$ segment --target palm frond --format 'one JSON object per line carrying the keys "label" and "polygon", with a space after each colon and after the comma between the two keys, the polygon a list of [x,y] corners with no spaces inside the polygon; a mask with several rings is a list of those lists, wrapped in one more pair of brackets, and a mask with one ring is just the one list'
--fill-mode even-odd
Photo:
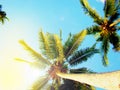
{"label": "palm frond", "polygon": [[3,25],[4,23],[4,19],[2,17],[0,20]]}
{"label": "palm frond", "polygon": [[116,13],[116,9],[115,2],[117,0],[105,0],[105,4],[104,8],[105,16],[106,17],[113,15]]}
{"label": "palm frond", "polygon": [[45,35],[42,31],[42,29],[39,33],[39,39],[40,45],[40,49],[43,55],[44,55],[46,56],[44,57],[51,58],[51,54],[50,50],[49,43],[47,35]]}
{"label": "palm frond", "polygon": [[103,56],[103,60],[102,61],[104,66],[107,66],[109,63],[108,59],[107,54],[104,54]]}
{"label": "palm frond", "polygon": [[87,29],[87,33],[88,35],[91,34],[95,34],[101,31],[101,29],[98,25],[94,25],[92,26],[87,28],[86,31]]}
{"label": "palm frond", "polygon": [[82,6],[85,11],[85,13],[91,16],[94,20],[94,22],[95,22],[100,25],[102,24],[103,20],[101,17],[101,15],[100,17],[96,10],[92,9],[89,4],[87,0],[80,0],[80,2]]}
{"label": "palm frond", "polygon": [[26,50],[32,55],[35,59],[36,60],[39,62],[40,62],[50,65],[51,64],[48,60],[43,57],[42,56],[42,55],[34,50],[28,45],[27,44],[24,40],[20,40],[19,42],[24,48]]}
{"label": "palm frond", "polygon": [[70,33],[66,41],[63,46],[63,47],[65,58],[67,54],[70,49],[72,43],[71,39],[72,37],[71,33]]}
{"label": "palm frond", "polygon": [[67,50],[67,53],[65,57],[68,57],[69,56],[77,50],[80,44],[81,44],[85,37],[87,33],[87,32],[88,31],[84,30],[80,32],[79,33],[72,36],[72,38],[70,37],[71,40],[69,40],[69,44],[71,45],[67,45],[70,47],[67,47],[66,52]]}
{"label": "palm frond", "polygon": [[120,14],[120,13],[116,12],[116,13],[111,16],[110,15],[109,24],[110,24],[114,22],[115,20],[119,18]]}
{"label": "palm frond", "polygon": [[95,45],[93,45],[93,47],[80,50],[75,52],[68,60],[70,65],[73,65],[71,66],[76,65],[82,63],[83,61],[87,61],[89,57],[90,57],[96,53],[99,53],[99,50],[97,49],[95,49]]}
{"label": "palm frond", "polygon": [[14,59],[20,62],[31,64],[32,62],[24,59],[18,58],[16,58]]}
{"label": "palm frond", "polygon": [[115,0],[115,2],[116,10],[114,11],[115,13],[110,16],[109,22],[110,24],[114,22],[114,20],[117,20],[119,18],[120,14],[120,0]]}
{"label": "palm frond", "polygon": [[88,69],[84,67],[82,68],[74,69],[70,69],[70,73],[96,73],[94,72],[93,71]]}
{"label": "palm frond", "polygon": [[62,42],[62,29],[60,29],[60,39]]}
{"label": "palm frond", "polygon": [[36,81],[34,82],[30,89],[31,90],[42,90],[43,87],[44,89],[44,86],[48,83],[49,79],[49,77],[50,76],[46,75],[42,77],[41,77]]}
{"label": "palm frond", "polygon": [[60,59],[57,59],[61,61],[59,62],[62,62],[64,57],[64,55],[62,43],[60,39],[57,35],[54,35],[54,37],[56,44],[56,48],[58,52],[59,57],[58,55],[58,58]]}
{"label": "palm frond", "polygon": [[46,34],[48,39],[49,45],[49,49],[50,55],[49,53],[50,57],[48,58],[52,59],[57,58],[59,55],[56,45],[56,41],[54,37],[54,34],[48,33]]}
{"label": "palm frond", "polygon": [[80,89],[78,90],[96,90],[95,87],[87,84],[81,83],[79,83],[79,87]]}
{"label": "palm frond", "polygon": [[115,20],[112,24],[111,22],[110,27],[112,27],[120,23],[120,19]]}
{"label": "palm frond", "polygon": [[15,60],[21,62],[29,64],[31,66],[41,69],[45,69],[46,66],[49,66],[44,63],[40,61],[41,62],[37,61],[32,61],[19,58],[15,58]]}
{"label": "palm frond", "polygon": [[51,59],[58,58],[58,57],[62,59],[60,60],[63,60],[64,56],[62,43],[60,37],[59,36],[55,34],[47,33],[46,35],[41,31],[39,35],[40,41],[40,46],[42,50],[42,52],[47,58]]}
{"label": "palm frond", "polygon": [[61,90],[59,88],[61,84],[61,82],[60,78],[55,80],[54,81],[52,84],[52,89],[50,90]]}
{"label": "palm frond", "polygon": [[98,40],[98,42],[103,40],[103,37],[99,36],[96,40],[97,42]]}
{"label": "palm frond", "polygon": [[8,18],[6,16],[6,12],[0,10],[0,21],[3,25],[6,18],[8,21]]}
{"label": "palm frond", "polygon": [[109,36],[104,36],[102,43],[101,49],[103,52],[103,65],[106,66],[109,64],[107,56],[107,54],[109,50]]}
{"label": "palm frond", "polygon": [[90,86],[91,90],[95,90],[97,89],[93,86]]}
{"label": "palm frond", "polygon": [[52,58],[60,58],[57,60],[63,60],[64,56],[63,46],[62,43],[61,39],[58,35],[49,33],[47,33],[49,43],[50,51],[52,55],[50,55],[54,57]]}
{"label": "palm frond", "polygon": [[120,38],[118,34],[116,33],[114,33],[110,35],[110,42],[113,46],[113,49],[118,50],[119,52],[120,48]]}

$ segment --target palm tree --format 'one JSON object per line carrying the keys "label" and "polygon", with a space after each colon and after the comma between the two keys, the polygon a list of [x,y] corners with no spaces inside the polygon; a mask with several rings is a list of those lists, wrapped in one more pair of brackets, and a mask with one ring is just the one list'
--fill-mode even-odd
{"label": "palm tree", "polygon": [[[88,58],[94,54],[99,52],[98,49],[95,49],[95,45],[94,44],[91,48],[81,49],[83,50],[78,50],[79,45],[81,44],[85,37],[87,33],[86,30],[84,30],[78,33],[73,35],[71,34],[69,34],[69,36],[65,43],[63,45],[61,39],[62,41],[61,34],[60,37],[58,35],[49,33],[44,34],[42,31],[40,31],[39,36],[40,48],[40,52],[42,53],[39,53],[34,50],[29,46],[28,45],[24,40],[20,40],[20,45],[21,43],[28,52],[36,59],[32,61],[17,58],[17,60],[28,63],[32,65],[38,66],[39,68],[43,70],[46,68],[47,68],[45,75],[35,82],[31,88],[31,90],[58,90],[62,87],[61,84],[63,85],[66,84],[66,80],[62,80],[59,76],[56,75],[56,72],[60,71],[61,72],[68,73],[66,72],[76,73],[72,71],[75,71],[79,73],[85,71],[83,72],[88,72],[90,71],[86,69],[82,70],[84,69],[71,70],[71,67],[74,66],[79,65],[77,64],[84,62],[82,61],[87,61]],[[81,86],[85,88],[86,86],[90,88],[86,89],[87,90],[94,90],[93,87],[90,86],[85,84],[75,82],[72,81],[74,84],[77,84],[77,86],[75,85],[73,87],[78,89],[73,89],[74,90],[84,90],[79,88],[81,87],[77,88],[78,86],[79,85],[83,85]],[[52,83],[50,82],[48,81],[52,81]],[[64,82],[64,84],[61,83]]]}
{"label": "palm tree", "polygon": [[94,20],[95,24],[95,25],[92,26],[87,28],[88,34],[92,34],[96,36],[97,34],[97,42],[101,42],[101,50],[103,54],[103,63],[105,66],[108,65],[109,61],[108,63],[108,59],[107,54],[111,43],[113,45],[113,49],[117,51],[120,51],[120,38],[118,34],[117,34],[120,29],[119,22],[120,24],[120,17],[119,19],[120,13],[120,0],[105,0],[104,9],[104,17],[100,16],[95,9],[92,9],[89,4],[87,0],[80,0],[80,2],[82,6],[85,11],[86,15],[87,14]]}
{"label": "palm tree", "polygon": [[84,83],[98,87],[102,88],[106,90],[120,90],[120,79],[119,81],[120,75],[120,71],[115,71],[113,72],[100,73],[86,74],[69,74],[58,72],[57,71],[57,75],[63,78],[77,81],[83,83]]}
{"label": "palm tree", "polygon": [[8,18],[6,16],[6,12],[4,11],[2,11],[2,5],[0,5],[0,21],[3,25],[6,18],[8,21]]}

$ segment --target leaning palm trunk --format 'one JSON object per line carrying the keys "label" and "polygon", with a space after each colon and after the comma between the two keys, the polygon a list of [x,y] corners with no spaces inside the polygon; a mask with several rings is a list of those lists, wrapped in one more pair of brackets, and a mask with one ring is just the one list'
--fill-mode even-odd
{"label": "leaning palm trunk", "polygon": [[63,78],[74,80],[79,82],[88,84],[94,86],[106,89],[107,90],[120,90],[120,71],[117,71],[113,72],[102,73],[96,74],[67,74],[59,72],[58,71],[57,75]]}

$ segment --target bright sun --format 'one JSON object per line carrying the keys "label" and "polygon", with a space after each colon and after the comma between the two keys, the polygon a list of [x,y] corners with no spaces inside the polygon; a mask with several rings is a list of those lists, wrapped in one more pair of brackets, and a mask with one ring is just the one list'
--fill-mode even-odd
{"label": "bright sun", "polygon": [[[39,70],[38,69],[34,69],[29,66],[29,65],[25,63],[21,63],[14,60],[15,57],[27,57],[23,55],[24,51],[23,48],[19,48],[21,47],[18,42],[19,38],[20,40],[22,35],[23,37],[23,28],[22,30],[21,26],[17,25],[16,28],[11,26],[4,26],[4,29],[3,26],[0,26],[1,27],[3,28],[0,28],[4,30],[1,31],[0,29],[0,36],[1,34],[0,40],[1,44],[0,49],[0,90],[27,90],[27,89],[37,77],[41,74]],[[6,29],[10,28],[9,29],[9,30]]]}

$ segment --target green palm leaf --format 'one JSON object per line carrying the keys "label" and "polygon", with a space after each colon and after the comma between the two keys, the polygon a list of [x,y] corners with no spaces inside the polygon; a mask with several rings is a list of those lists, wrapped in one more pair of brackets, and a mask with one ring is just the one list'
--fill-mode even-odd
{"label": "green palm leaf", "polygon": [[67,57],[69,56],[76,51],[81,43],[84,39],[87,33],[87,32],[88,31],[84,30],[80,32],[79,33],[72,36],[71,38],[71,35],[67,42],[68,43],[70,44],[65,44],[69,46],[67,46],[63,45],[67,48],[64,50],[66,55],[64,56]]}
{"label": "green palm leaf", "polygon": [[119,51],[120,49],[120,38],[118,34],[117,33],[113,33],[115,34],[110,35],[110,42],[113,46],[113,48],[117,51]]}
{"label": "green palm leaf", "polygon": [[56,40],[55,42],[54,34],[49,33],[45,34],[47,35],[49,44],[50,57],[50,59],[54,59],[58,57],[59,55],[56,45]]}
{"label": "green palm leaf", "polygon": [[64,56],[63,48],[61,39],[58,35],[49,33],[47,33],[48,40],[50,49],[51,55],[53,59],[55,58],[59,58],[59,60],[63,60]]}
{"label": "green palm leaf", "polygon": [[93,71],[88,69],[84,67],[82,68],[74,69],[70,69],[70,73],[96,73],[94,72]]}
{"label": "green palm leaf", "polygon": [[119,18],[120,12],[119,13],[120,9],[120,1],[119,0],[115,0],[115,8],[116,8],[114,12],[111,16],[108,17],[110,17],[109,22],[111,23],[115,20]]}
{"label": "green palm leaf", "polygon": [[100,17],[98,13],[93,9],[90,6],[87,0],[80,0],[81,3],[85,11],[85,13],[89,14],[94,20],[94,21],[96,24],[91,27],[87,28],[87,33],[90,34],[97,35],[97,37],[96,41],[98,41],[102,42],[101,47],[103,55],[103,63],[106,67],[108,64],[108,60],[107,55],[109,47],[109,43],[111,43],[116,51],[120,51],[120,43],[119,36],[117,35],[113,35],[118,32],[116,31],[119,30],[120,30],[119,26],[120,22],[120,18],[119,20],[120,14],[120,0],[105,0],[104,9],[104,18]]}
{"label": "green palm leaf", "polygon": [[[7,21],[8,19],[6,16],[6,12],[4,11],[0,11],[0,21],[3,25],[6,18]],[[1,8],[2,8],[1,4],[0,7]]]}
{"label": "green palm leaf", "polygon": [[116,13],[116,9],[115,2],[117,0],[106,0],[105,3],[104,9],[105,15],[105,17],[107,17],[115,14]]}
{"label": "green palm leaf", "polygon": [[105,55],[104,53],[103,58],[102,62],[103,60],[103,65],[106,66],[109,64],[108,58],[106,53]]}
{"label": "green palm leaf", "polygon": [[30,89],[31,90],[42,90],[43,87],[44,89],[44,86],[48,83],[49,79],[49,77],[50,76],[46,75],[42,77],[41,77],[36,81],[34,83]]}
{"label": "green palm leaf", "polygon": [[115,20],[112,24],[111,22],[110,27],[112,27],[119,24],[120,23],[120,19]]}
{"label": "green palm leaf", "polygon": [[93,47],[84,49],[77,51],[70,57],[68,61],[69,61],[70,65],[73,65],[71,66],[76,65],[82,63],[83,61],[87,61],[87,59],[96,53],[99,53],[99,50],[97,49],[95,49],[95,44]]}
{"label": "green palm leaf", "polygon": [[50,57],[52,59],[53,59],[57,58],[59,55],[58,50],[57,52],[56,42],[53,34],[49,33],[46,34],[48,39],[50,49],[49,47]]}
{"label": "green palm leaf", "polygon": [[87,28],[86,31],[87,29],[87,33],[88,35],[91,34],[95,34],[100,32],[101,30],[101,29],[98,25],[94,25],[92,26]]}
{"label": "green palm leaf", "polygon": [[109,64],[107,56],[107,54],[109,50],[109,36],[104,36],[102,43],[102,45],[101,49],[103,52],[103,65],[106,66]]}
{"label": "green palm leaf", "polygon": [[51,55],[51,51],[49,45],[49,43],[47,35],[45,35],[41,30],[39,33],[39,39],[40,45],[40,49],[43,55],[45,55],[46,58],[51,58],[52,56]]}
{"label": "green palm leaf", "polygon": [[41,69],[45,69],[47,67],[45,66],[49,66],[47,65],[43,62],[39,61],[32,61],[19,58],[15,58],[15,60],[21,62],[29,64],[31,66]]}
{"label": "green palm leaf", "polygon": [[37,52],[31,48],[31,47],[26,44],[24,40],[20,40],[19,42],[24,48],[26,50],[32,55],[35,59],[36,60],[39,62],[41,62],[45,64],[50,65],[51,64],[48,60],[43,57],[42,56],[42,55]]}
{"label": "green palm leaf", "polygon": [[66,58],[68,56],[66,56],[68,52],[70,49],[72,43],[71,39],[72,37],[71,33],[70,33],[66,41],[63,46],[64,54]]}
{"label": "green palm leaf", "polygon": [[45,35],[42,31],[39,33],[40,45],[40,49],[42,49],[42,50],[43,56],[44,54],[47,58],[51,59],[60,58],[62,58],[58,60],[63,60],[64,56],[62,43],[60,37],[57,35],[48,33]]}
{"label": "green palm leaf", "polygon": [[63,61],[64,55],[62,43],[60,39],[57,35],[54,35],[54,37],[56,44],[56,49],[58,52],[58,56],[59,54],[58,59],[59,61],[60,59],[60,63],[62,59]]}
{"label": "green palm leaf", "polygon": [[111,16],[110,17],[109,22],[110,24],[114,22],[115,20],[119,18],[120,13],[118,12],[117,12]]}
{"label": "green palm leaf", "polygon": [[94,22],[99,23],[97,24],[102,24],[103,20],[96,11],[97,10],[92,9],[89,4],[87,0],[80,0],[81,6],[82,4],[84,11],[85,9],[85,13],[91,16],[94,20]]}
{"label": "green palm leaf", "polygon": [[62,30],[60,28],[60,39],[62,42]]}

